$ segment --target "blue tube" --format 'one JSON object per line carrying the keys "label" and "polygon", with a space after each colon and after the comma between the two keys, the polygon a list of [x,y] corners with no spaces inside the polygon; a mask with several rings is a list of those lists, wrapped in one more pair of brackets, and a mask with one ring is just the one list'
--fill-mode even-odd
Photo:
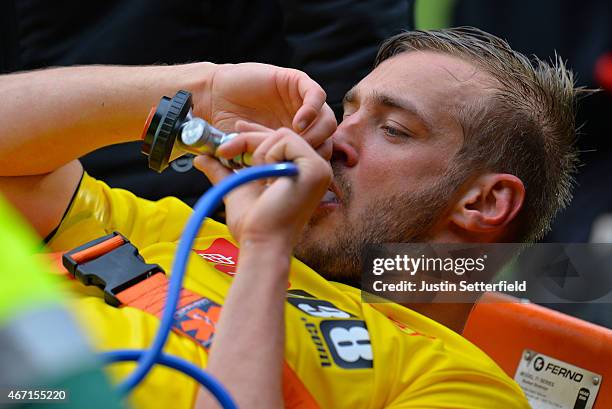
{"label": "blue tube", "polygon": [[[179,371],[193,378],[206,388],[217,400],[224,409],[238,409],[237,405],[229,393],[223,385],[211,375],[207,373],[195,365],[189,362],[174,356],[161,353],[158,358],[156,363]],[[107,364],[118,362],[131,361],[138,361],[146,352],[146,350],[115,350],[100,354],[102,359]]]}
{"label": "blue tube", "polygon": [[[212,188],[198,200],[194,207],[192,215],[188,221],[178,246],[168,287],[168,295],[161,323],[151,348],[145,350],[139,355],[137,368],[118,387],[120,394],[127,394],[144,379],[154,364],[160,361],[161,357],[170,358],[161,352],[170,332],[178,302],[188,259],[196,236],[205,218],[213,212],[221,203],[224,196],[236,187],[254,180],[273,177],[294,176],[298,174],[298,167],[291,163],[279,163],[245,168],[228,177]],[[106,358],[136,357],[133,351],[116,350],[105,354]],[[201,380],[211,377],[198,368],[195,368]],[[180,364],[185,369],[187,363]],[[229,408],[234,408],[235,406],[223,406]]]}

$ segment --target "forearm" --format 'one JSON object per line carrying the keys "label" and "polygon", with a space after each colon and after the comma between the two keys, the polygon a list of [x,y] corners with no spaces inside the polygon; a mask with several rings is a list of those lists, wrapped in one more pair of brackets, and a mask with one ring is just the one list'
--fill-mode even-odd
{"label": "forearm", "polygon": [[[283,407],[282,394],[282,365],[284,353],[284,308],[290,260],[290,251],[285,244],[259,243],[242,243],[238,272],[226,299],[210,353],[207,370],[216,377],[229,389],[240,407],[270,409]],[[209,396],[201,395],[197,408],[211,408]]]}
{"label": "forearm", "polygon": [[162,95],[172,94],[179,89],[186,89],[200,93],[205,93],[215,64],[197,63],[178,66],[125,67],[113,66],[88,66],[53,69],[0,76],[0,92],[5,102],[0,110],[0,121],[3,125],[0,135],[1,176],[33,175],[51,172],[72,160],[103,146],[136,140],[140,137],[143,125],[151,107],[156,105]]}

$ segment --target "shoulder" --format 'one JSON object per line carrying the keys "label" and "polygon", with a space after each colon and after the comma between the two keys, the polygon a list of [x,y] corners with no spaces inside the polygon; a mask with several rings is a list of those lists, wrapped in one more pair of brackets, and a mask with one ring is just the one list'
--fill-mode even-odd
{"label": "shoulder", "polygon": [[414,407],[445,407],[442,402],[454,402],[456,408],[486,408],[496,406],[507,408],[529,408],[524,394],[520,388],[492,359],[476,346],[459,334],[424,316],[399,305],[390,303],[365,305],[364,312],[373,346],[375,363],[386,368],[381,374],[388,384],[395,385],[394,401],[401,403],[408,403]]}

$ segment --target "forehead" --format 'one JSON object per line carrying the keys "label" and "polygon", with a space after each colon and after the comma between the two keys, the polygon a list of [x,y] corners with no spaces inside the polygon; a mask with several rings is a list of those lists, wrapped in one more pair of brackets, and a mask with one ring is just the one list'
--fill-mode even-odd
{"label": "forehead", "polygon": [[381,93],[405,100],[415,105],[433,122],[443,125],[452,125],[446,122],[456,122],[456,112],[462,107],[473,104],[489,95],[493,90],[493,81],[489,75],[474,65],[458,57],[430,51],[411,51],[399,54],[384,61],[359,83],[355,88],[356,93],[364,97],[373,93]]}

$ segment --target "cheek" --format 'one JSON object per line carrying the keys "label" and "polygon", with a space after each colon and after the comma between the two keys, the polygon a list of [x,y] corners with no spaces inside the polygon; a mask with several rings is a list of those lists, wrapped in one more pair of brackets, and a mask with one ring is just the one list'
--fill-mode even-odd
{"label": "cheek", "polygon": [[420,164],[412,160],[410,153],[404,152],[398,152],[401,147],[393,147],[395,152],[389,152],[390,148],[385,149],[379,148],[373,146],[368,149],[363,149],[359,157],[359,161],[357,165],[354,169],[354,189],[355,193],[369,193],[373,195],[391,191],[403,191],[415,182],[414,177],[422,177],[424,172],[419,171]]}
{"label": "cheek", "polygon": [[354,188],[359,189],[366,192],[371,191],[376,192],[385,188],[387,183],[392,176],[391,176],[396,170],[388,157],[374,153],[375,154],[364,154],[360,155],[360,159],[358,165],[355,169],[355,181]]}
{"label": "cheek", "polygon": [[360,152],[359,161],[356,167],[351,170],[351,182],[353,197],[351,208],[355,210],[363,209],[369,202],[377,199],[388,198],[403,194],[417,193],[437,182],[442,175],[446,173],[447,164],[443,159],[444,154],[427,150],[411,149],[406,146],[395,145],[391,146],[376,146],[372,145]]}
{"label": "cheek", "polygon": [[366,211],[370,211],[372,206],[385,198],[389,198],[401,192],[405,192],[408,187],[406,181],[405,170],[402,178],[401,171],[389,157],[378,152],[361,153],[358,164],[346,173],[351,185],[351,199],[348,209],[348,215],[351,219],[355,217],[362,217]]}

